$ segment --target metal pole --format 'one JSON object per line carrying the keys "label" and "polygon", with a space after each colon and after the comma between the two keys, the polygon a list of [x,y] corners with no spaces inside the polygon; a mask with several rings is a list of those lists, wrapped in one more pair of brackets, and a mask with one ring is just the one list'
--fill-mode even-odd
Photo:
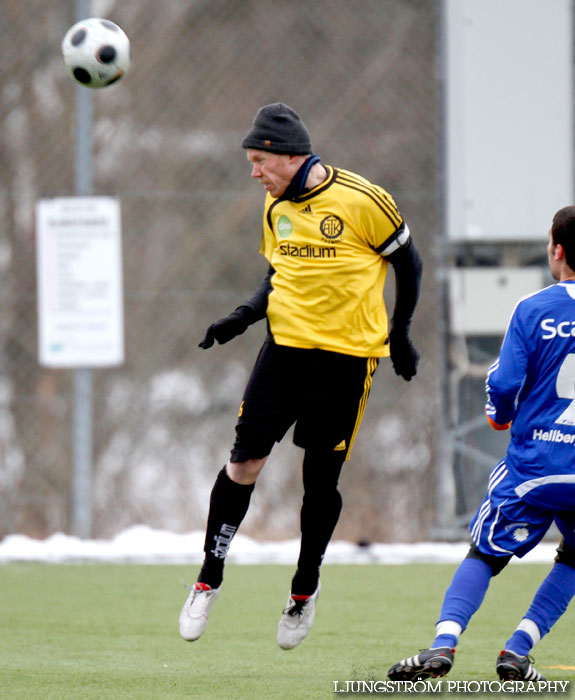
{"label": "metal pole", "polygon": [[[72,523],[73,534],[81,538],[90,538],[92,531],[92,468],[93,444],[92,426],[93,382],[92,369],[80,368],[74,371],[74,407],[73,430],[74,475],[73,474]],[[80,86],[76,86],[75,192],[77,196],[90,196],[93,191],[93,105],[91,90]],[[76,22],[91,16],[91,0],[75,0]]]}
{"label": "metal pole", "polygon": [[439,95],[440,150],[439,157],[440,169],[438,193],[439,205],[439,233],[437,243],[437,268],[439,295],[438,301],[439,309],[440,394],[441,400],[441,408],[439,412],[439,434],[437,483],[436,492],[436,513],[434,535],[441,538],[452,538],[455,533],[456,496],[453,469],[453,439],[451,421],[450,361],[449,266],[449,244],[447,227],[448,180],[447,161],[447,131],[448,127],[447,90],[447,24],[448,0],[439,0],[438,37],[439,66],[438,73]]}

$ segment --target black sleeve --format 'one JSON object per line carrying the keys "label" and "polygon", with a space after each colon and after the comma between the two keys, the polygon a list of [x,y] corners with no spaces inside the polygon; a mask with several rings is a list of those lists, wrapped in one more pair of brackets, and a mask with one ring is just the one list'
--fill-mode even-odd
{"label": "black sleeve", "polygon": [[400,248],[385,258],[394,268],[396,283],[396,292],[395,305],[391,325],[392,330],[408,333],[412,318],[419,296],[421,279],[423,266],[421,258],[411,237],[405,246]]}
{"label": "black sleeve", "polygon": [[250,299],[244,302],[238,309],[245,310],[250,325],[266,317],[268,298],[272,288],[271,283],[271,279],[275,271],[271,264],[266,275]]}

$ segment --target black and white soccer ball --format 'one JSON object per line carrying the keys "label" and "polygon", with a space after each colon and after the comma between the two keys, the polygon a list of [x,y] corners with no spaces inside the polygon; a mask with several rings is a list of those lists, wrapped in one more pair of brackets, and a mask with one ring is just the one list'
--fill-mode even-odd
{"label": "black and white soccer ball", "polygon": [[93,88],[102,88],[117,82],[126,74],[130,66],[130,42],[127,36],[119,26],[109,20],[100,18],[89,18],[76,23],[68,30],[62,42],[62,53],[65,66],[68,73],[73,80],[86,87]]}

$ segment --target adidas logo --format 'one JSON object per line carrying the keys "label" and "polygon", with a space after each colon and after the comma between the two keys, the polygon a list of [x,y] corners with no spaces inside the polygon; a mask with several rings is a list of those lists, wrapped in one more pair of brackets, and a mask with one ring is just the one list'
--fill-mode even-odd
{"label": "adidas logo", "polygon": [[334,447],[334,451],[342,451],[346,449],[346,441],[344,440],[342,440],[339,444]]}
{"label": "adidas logo", "polygon": [[300,214],[312,214],[311,206],[308,204],[305,208],[299,211]]}

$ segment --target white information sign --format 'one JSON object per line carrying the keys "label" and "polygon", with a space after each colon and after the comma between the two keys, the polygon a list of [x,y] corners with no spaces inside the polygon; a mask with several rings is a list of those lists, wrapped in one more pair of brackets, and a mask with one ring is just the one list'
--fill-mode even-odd
{"label": "white information sign", "polygon": [[39,331],[39,358],[42,365],[53,367],[87,368],[119,365],[124,361],[123,305],[120,208],[118,200],[107,197],[72,197],[40,200],[37,204],[36,215]]}

